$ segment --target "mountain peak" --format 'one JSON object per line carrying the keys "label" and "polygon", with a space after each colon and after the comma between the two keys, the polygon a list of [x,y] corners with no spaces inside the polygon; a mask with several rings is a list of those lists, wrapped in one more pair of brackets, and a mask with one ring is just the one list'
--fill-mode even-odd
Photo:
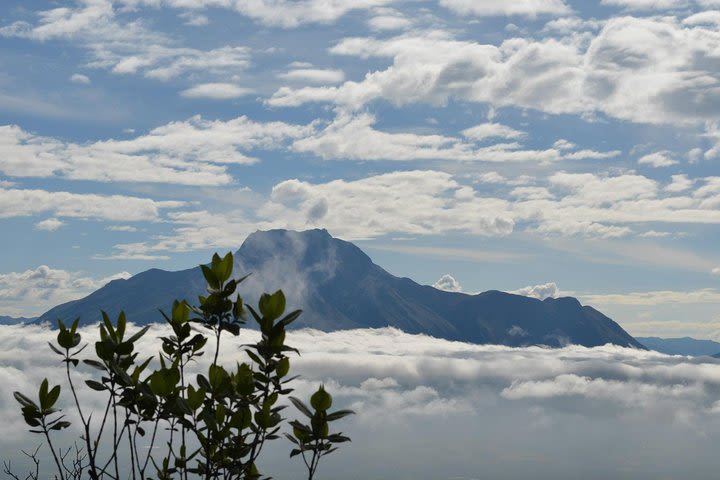
{"label": "mountain peak", "polygon": [[[571,343],[593,346],[609,343],[642,348],[631,336],[609,318],[569,297],[543,301],[496,291],[473,295],[460,295],[421,285],[409,279],[395,277],[378,266],[359,248],[352,243],[332,237],[326,229],[299,231],[275,229],[250,234],[235,255],[235,275],[251,274],[238,290],[249,303],[257,301],[262,293],[283,289],[290,308],[301,308],[304,313],[294,325],[328,331],[352,328],[374,328],[392,326],[409,333],[422,333],[441,338],[476,343],[490,343],[517,346],[540,344],[559,347]],[[53,321],[81,316],[83,323],[95,321],[101,308],[112,316],[124,309],[130,321],[141,323],[161,321],[157,309],[166,310],[173,300],[183,298],[192,301],[205,291],[205,283],[199,267],[179,272],[166,272],[155,269],[138,274],[123,282],[112,282],[84,299],[60,306],[46,313],[41,319]]]}

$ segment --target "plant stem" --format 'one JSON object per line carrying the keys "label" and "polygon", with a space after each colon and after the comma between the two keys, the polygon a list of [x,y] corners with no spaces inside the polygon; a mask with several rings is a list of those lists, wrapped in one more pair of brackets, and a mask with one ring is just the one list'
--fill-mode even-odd
{"label": "plant stem", "polygon": [[54,447],[50,438],[48,430],[44,418],[42,418],[42,424],[43,432],[45,436],[57,467],[60,476],[60,480],[65,480],[62,466],[59,460]]}

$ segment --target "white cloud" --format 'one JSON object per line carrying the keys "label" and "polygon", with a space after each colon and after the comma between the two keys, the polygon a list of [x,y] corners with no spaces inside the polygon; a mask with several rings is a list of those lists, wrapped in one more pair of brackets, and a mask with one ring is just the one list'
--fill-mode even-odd
{"label": "white cloud", "polygon": [[209,24],[209,20],[207,16],[195,13],[196,12],[187,11],[179,14],[179,17],[185,20],[183,23],[184,25],[193,26],[205,26]]}
{"label": "white cloud", "polygon": [[713,11],[704,11],[693,14],[685,18],[682,22],[684,25],[688,25],[693,26],[710,24],[711,25],[720,25],[720,11],[715,10]]}
{"label": "white cloud", "polygon": [[[337,424],[354,441],[321,466],[328,477],[342,477],[350,469],[367,478],[388,478],[399,471],[419,480],[446,478],[451,471],[470,479],[479,471],[491,478],[620,478],[628,475],[637,480],[660,478],[668,472],[682,471],[689,480],[711,479],[716,467],[716,448],[710,440],[720,433],[720,420],[715,412],[720,376],[716,360],[673,357],[654,352],[607,346],[590,349],[572,346],[560,350],[473,345],[405,334],[393,328],[326,333],[310,330],[289,332],[287,342],[303,353],[291,358],[292,372],[302,378],[293,382],[294,395],[305,398],[322,382],[332,394],[337,408],[352,408],[358,413]],[[62,372],[56,356],[47,347],[55,332],[35,326],[25,327],[0,327],[0,382],[12,389],[30,393],[50,371]],[[35,438],[28,434],[12,396],[0,398],[0,418],[7,434],[0,437],[0,448],[8,455],[33,444]],[[283,480],[297,477],[298,464],[287,458],[290,446],[284,441],[270,443],[271,464],[263,465],[263,472]],[[244,330],[239,339],[224,338],[221,362],[232,366],[237,359],[237,346],[254,340],[254,334]],[[157,354],[157,337],[167,335],[166,328],[156,326],[137,343],[140,357]],[[103,408],[100,396],[92,393],[79,381],[82,402],[92,408]],[[95,330],[82,329],[84,341],[92,343],[98,337]],[[205,369],[213,356],[205,354],[194,368]],[[60,402],[71,415],[70,401],[64,390]],[[692,458],[692,469],[677,463],[677,458]],[[450,458],[437,454],[438,448],[453,452]],[[639,446],[650,439],[652,448],[638,450]],[[607,450],[607,439],[612,437],[615,448]],[[290,408],[284,412],[292,418],[297,414]],[[484,448],[467,448],[469,441]],[[91,373],[82,369],[80,380]],[[12,463],[21,462],[19,452]]]}
{"label": "white cloud", "polygon": [[462,287],[458,281],[450,274],[444,274],[438,281],[433,284],[433,287],[440,290],[452,292],[462,292]]}
{"label": "white cloud", "polygon": [[252,93],[251,89],[244,88],[234,84],[228,83],[207,83],[194,86],[181,92],[181,96],[189,98],[197,98],[223,100],[242,97]]}
{"label": "white cloud", "polygon": [[[646,226],[636,233],[634,225],[683,223],[720,224],[720,180],[703,179],[704,186],[684,194],[672,194],[661,188],[659,181],[637,174],[596,175],[560,172],[547,178],[534,178],[535,186],[514,187],[509,181],[510,191],[487,196],[466,183],[479,180],[474,176],[455,176],[444,171],[395,171],[353,180],[334,180],[318,184],[293,178],[278,183],[272,188],[269,200],[252,209],[252,216],[236,210],[225,214],[202,211],[171,212],[166,216],[178,225],[171,235],[159,236],[150,241],[115,246],[125,254],[142,255],[165,251],[184,251],[215,247],[237,248],[238,240],[256,229],[283,228],[302,230],[309,228],[327,228],[335,235],[349,240],[370,239],[385,235],[432,235],[451,232],[496,236],[508,235],[515,230],[551,237],[556,244],[560,237],[581,237],[605,239],[648,235]],[[623,264],[630,260],[662,264],[678,268],[707,271],[707,257],[673,249],[667,250],[651,245],[620,244],[604,242],[607,251],[590,253],[579,251],[575,253],[590,260],[616,261]],[[492,175],[485,180],[496,182],[500,180]],[[560,249],[564,251],[570,246],[563,244]]]}
{"label": "white cloud", "polygon": [[105,228],[109,231],[120,232],[136,232],[137,228],[132,226],[126,225],[112,225]]}
{"label": "white cloud", "polygon": [[304,68],[295,68],[279,75],[279,78],[294,82],[313,84],[335,84],[344,81],[345,77],[343,70],[334,69]]}
{"label": "white cloud", "polygon": [[[452,99],[469,102],[488,103],[493,107],[510,106],[535,109],[554,114],[604,115],[633,122],[695,125],[715,119],[720,111],[720,106],[714,99],[719,83],[713,60],[720,45],[720,33],[715,29],[702,26],[686,27],[675,17],[618,17],[607,20],[599,32],[576,37],[540,39],[513,38],[496,45],[460,40],[445,31],[413,32],[389,38],[346,38],[329,50],[333,54],[392,62],[387,68],[369,72],[362,81],[348,81],[337,87],[279,88],[268,103],[278,106],[295,106],[310,102],[330,102],[347,108],[360,109],[372,101],[382,99],[396,106],[420,103],[443,105]],[[518,2],[502,2],[503,5],[514,5]]]}
{"label": "white cloud", "polygon": [[694,185],[694,181],[688,178],[688,176],[684,174],[677,175],[671,175],[672,182],[664,188],[667,192],[677,193],[689,190]]}
{"label": "white cloud", "polygon": [[658,305],[681,304],[697,304],[701,303],[720,304],[720,291],[712,288],[690,291],[656,291],[609,294],[582,295],[583,299],[590,303],[600,305]]}
{"label": "white cloud", "polygon": [[51,308],[62,303],[83,297],[113,280],[130,277],[130,273],[124,272],[104,277],[93,277],[82,273],[50,268],[44,264],[39,267],[21,272],[0,273],[0,310],[3,314],[33,316],[39,315]]}
{"label": "white cloud", "polygon": [[[156,221],[160,219],[160,214],[163,209],[171,209],[183,206],[185,202],[177,201],[156,201],[145,198],[116,195],[80,194],[65,192],[53,192],[42,190],[20,189],[0,189],[0,219],[35,215],[45,213],[51,213],[54,217],[69,218],[88,218],[115,221]],[[52,227],[60,227],[58,218],[52,218],[41,223],[45,229]]]}
{"label": "white cloud", "polygon": [[646,238],[664,238],[668,237],[672,235],[672,233],[670,232],[662,231],[650,230],[639,235],[639,237]]}
{"label": "white cloud", "polygon": [[[540,150],[525,150],[518,142],[493,144],[481,147],[459,138],[435,134],[395,133],[384,132],[374,128],[376,118],[367,113],[354,115],[340,112],[334,120],[322,130],[312,135],[296,140],[293,145],[294,150],[302,152],[311,152],[326,159],[375,160],[389,160],[404,161],[430,159],[443,159],[457,161],[516,162],[535,162],[546,163],[564,160],[601,159],[613,158],[619,155],[619,151],[600,152],[589,150],[565,151],[555,148]],[[500,125],[490,124],[492,126],[479,126],[463,131],[463,134],[473,140],[492,137],[498,135],[517,136],[522,133]]]}
{"label": "white cloud", "polygon": [[194,185],[220,185],[233,183],[233,179],[227,171],[227,164],[251,164],[257,160],[243,153],[258,148],[281,148],[283,141],[308,135],[314,127],[293,125],[280,122],[256,123],[243,116],[225,121],[204,119],[198,115],[184,121],[176,121],[156,128],[143,135],[125,140],[110,139],[84,144],[77,144],[29,133],[14,125],[0,126],[0,154],[3,158],[0,169],[3,174],[16,177],[47,177],[56,176],[76,180],[90,180],[104,182],[149,182]]}
{"label": "white cloud", "polygon": [[377,9],[373,10],[374,16],[368,19],[368,25],[372,30],[381,31],[403,30],[412,26],[412,21],[405,17],[402,13],[392,9],[384,8],[386,9]]}
{"label": "white cloud", "polygon": [[675,8],[682,8],[690,6],[691,2],[688,0],[601,0],[601,4],[611,6],[622,7],[629,10],[665,10]]}
{"label": "white cloud", "polygon": [[81,74],[76,74],[78,73],[74,74],[70,77],[70,81],[74,83],[87,85],[91,83],[90,79],[88,76]]}
{"label": "white cloud", "polygon": [[234,7],[237,11],[264,24],[286,28],[294,28],[304,24],[313,23],[331,24],[344,15],[354,10],[365,10],[378,6],[390,4],[394,0],[334,0],[330,2],[323,0],[235,0]]}
{"label": "white cloud", "polygon": [[147,77],[165,81],[185,74],[226,77],[244,70],[249,65],[250,53],[248,47],[227,45],[209,50],[201,50],[181,46],[170,36],[149,30],[146,22],[141,19],[126,21],[120,20],[111,0],[83,0],[74,7],[61,7],[38,12],[39,20],[36,24],[20,21],[0,28],[0,36],[25,38],[40,41],[55,39],[67,39],[75,41],[91,52],[91,59],[87,66],[93,68],[102,68],[117,74],[133,74],[140,73]]}
{"label": "white cloud", "polygon": [[666,167],[675,165],[679,162],[673,158],[670,153],[671,152],[663,151],[661,152],[657,152],[645,155],[638,160],[638,163],[642,165],[649,165],[657,168],[662,167]]}
{"label": "white cloud", "polygon": [[65,225],[64,222],[56,218],[49,218],[39,222],[34,225],[37,230],[50,231],[50,232],[55,231]]}
{"label": "white cloud", "polygon": [[524,132],[520,131],[508,126],[496,123],[484,123],[466,129],[461,132],[465,137],[477,141],[483,141],[490,138],[501,138],[509,140],[513,140],[522,139],[528,135]]}
{"label": "white cloud", "polygon": [[720,267],[716,267],[712,269],[711,273],[714,275],[720,275]]}
{"label": "white cloud", "polygon": [[493,16],[511,16],[515,15],[533,17],[540,15],[562,15],[570,13],[572,11],[568,5],[562,0],[517,0],[510,2],[503,0],[439,0],[440,5],[449,9],[460,15]]}
{"label": "white cloud", "polygon": [[525,287],[520,289],[508,292],[509,293],[526,296],[543,300],[547,298],[558,298],[561,294],[559,289],[554,281],[548,283]]}

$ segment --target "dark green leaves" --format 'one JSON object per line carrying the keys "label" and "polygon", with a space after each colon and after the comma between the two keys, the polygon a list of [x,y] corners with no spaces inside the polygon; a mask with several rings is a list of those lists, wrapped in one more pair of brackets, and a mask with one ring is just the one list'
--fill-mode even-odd
{"label": "dark green leaves", "polygon": [[296,447],[290,453],[291,458],[301,454],[309,472],[309,477],[312,479],[320,458],[337,450],[337,444],[350,441],[350,438],[340,433],[330,433],[329,423],[355,413],[350,410],[341,410],[330,413],[326,412],[332,405],[332,397],[322,386],[311,396],[310,403],[314,411],[309,408],[305,403],[294,397],[289,397],[294,406],[306,417],[311,421],[309,425],[296,420],[291,422],[292,434],[285,435]]}
{"label": "dark green leaves", "polygon": [[282,291],[279,290],[271,295],[263,294],[260,299],[259,304],[260,313],[267,319],[274,320],[280,317],[283,313],[285,309],[286,303],[285,297]]}
{"label": "dark green leaves", "polygon": [[[94,345],[94,357],[81,360],[98,376],[83,379],[86,394],[96,392],[106,399],[107,410],[100,414],[78,415],[83,423],[89,478],[103,478],[104,466],[93,464],[98,446],[108,444],[93,435],[112,435],[112,444],[130,443],[131,451],[139,452],[134,442],[148,433],[144,443],[153,442],[161,428],[175,433],[178,445],[168,444],[167,454],[151,454],[143,464],[154,466],[156,479],[187,478],[188,473],[207,478],[235,478],[239,480],[258,480],[262,477],[256,466],[263,445],[283,435],[283,414],[288,402],[282,401],[292,393],[289,352],[298,352],[286,344],[286,330],[301,314],[300,309],[285,314],[286,298],[282,291],[262,295],[255,309],[245,303],[236,290],[245,278],[233,279],[234,256],[228,252],[224,257],[214,254],[210,263],[200,267],[207,284],[207,293],[199,298],[199,305],[193,307],[183,300],[174,301],[168,315],[160,312],[172,331],[160,339],[160,352],[152,363],[150,358],[139,362],[136,344],[149,330],[147,326],[134,332],[123,311],[114,320],[101,310],[100,338]],[[333,398],[321,387],[310,399],[310,406],[291,396],[290,401],[304,416],[304,422],[290,421],[291,433],[285,434],[294,444],[291,456],[313,453],[313,470],[320,457],[336,450],[334,444],[350,440],[339,433],[331,433],[328,424],[354,412],[347,410],[328,412]],[[13,394],[31,431],[47,435],[71,426],[55,408],[61,392],[60,386],[51,386],[46,378],[40,385],[36,401],[17,391]],[[247,356],[232,369],[218,363],[222,332],[238,335],[248,312],[260,327],[260,339],[256,343],[241,345]],[[79,319],[75,319],[69,328],[58,320],[57,342],[48,344],[53,352],[62,358],[74,394],[70,366],[78,366],[80,359],[75,357],[88,345],[80,346]],[[203,353],[209,338],[196,330],[199,325],[214,333],[215,357],[206,373],[190,376],[187,370]],[[123,460],[134,463],[133,474],[140,472],[140,478],[150,478],[138,457]],[[121,419],[121,428],[103,428],[109,419]],[[158,444],[147,450],[157,452]]]}
{"label": "dark green leaves", "polygon": [[323,411],[328,410],[332,405],[332,399],[331,395],[327,393],[322,385],[321,385],[317,391],[311,397],[311,403],[312,407],[316,410]]}

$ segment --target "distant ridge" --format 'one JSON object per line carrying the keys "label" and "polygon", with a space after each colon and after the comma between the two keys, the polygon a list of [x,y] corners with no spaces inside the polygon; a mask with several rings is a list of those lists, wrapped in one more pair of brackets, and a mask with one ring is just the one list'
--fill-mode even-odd
{"label": "distant ridge", "polygon": [[[291,307],[305,310],[295,327],[311,327],[326,331],[344,329],[393,326],[409,333],[422,333],[445,339],[516,346],[532,345],[563,346],[569,344],[596,346],[608,343],[638,348],[645,348],[612,320],[591,307],[582,305],[572,297],[542,300],[496,291],[490,291],[474,295],[441,291],[405,278],[395,277],[373,263],[367,255],[352,243],[334,238],[325,230],[292,231],[272,230],[255,232],[247,238],[235,255],[237,274],[253,273],[239,290],[247,301],[255,303],[261,292],[282,288]],[[142,324],[161,320],[158,309],[167,310],[175,298],[184,298],[193,301],[204,292],[204,281],[199,267],[176,272],[152,269],[125,280],[116,280],[84,298],[55,307],[39,317],[39,322],[80,317],[83,324],[97,322],[101,308],[114,316],[123,308],[131,321]]]}
{"label": "distant ridge", "polygon": [[671,355],[698,356],[715,356],[720,353],[720,343],[710,340],[700,340],[689,337],[675,338],[641,337],[635,337],[638,341],[649,349]]}
{"label": "distant ridge", "polygon": [[0,325],[12,325],[17,324],[28,323],[33,322],[37,318],[16,317],[6,316],[0,316]]}

